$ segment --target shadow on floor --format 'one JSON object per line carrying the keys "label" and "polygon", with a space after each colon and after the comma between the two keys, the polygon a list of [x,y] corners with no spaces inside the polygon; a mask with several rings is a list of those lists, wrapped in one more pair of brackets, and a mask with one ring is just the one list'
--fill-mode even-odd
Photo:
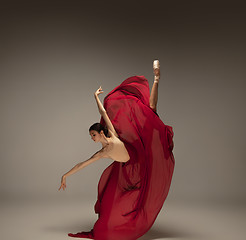
{"label": "shadow on floor", "polygon": [[157,239],[174,238],[180,238],[199,239],[199,236],[198,236],[194,233],[182,231],[177,229],[160,229],[157,227],[153,227],[155,228],[151,228],[146,234],[139,238],[137,239],[140,240],[153,240]]}
{"label": "shadow on floor", "polygon": [[[179,238],[184,239],[182,238],[196,239],[200,239],[203,237],[201,236],[197,236],[197,234],[182,230],[167,228],[169,229],[161,229],[157,227],[153,227],[143,236],[137,239],[140,240],[153,240],[157,239],[174,238]],[[76,223],[70,225],[70,227],[66,225],[67,226],[61,225],[51,226],[47,226],[43,228],[44,231],[53,232],[64,232],[65,234],[70,232],[75,233],[83,231],[89,231],[91,230],[93,226],[93,222],[83,223],[83,226],[79,225],[76,221]]]}
{"label": "shadow on floor", "polygon": [[43,229],[44,231],[57,233],[60,232],[70,233],[75,233],[83,231],[90,231],[92,228],[94,224],[93,222],[89,223],[78,224],[78,222],[77,222],[73,224],[70,223],[69,225],[71,226],[65,225],[67,226],[62,225],[58,225],[48,226],[43,227]]}

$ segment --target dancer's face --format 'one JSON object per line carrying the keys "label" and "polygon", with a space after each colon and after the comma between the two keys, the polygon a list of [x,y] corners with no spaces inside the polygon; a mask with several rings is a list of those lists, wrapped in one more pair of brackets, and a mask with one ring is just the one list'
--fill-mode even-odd
{"label": "dancer's face", "polygon": [[90,136],[91,134],[91,139],[95,142],[99,142],[99,141],[101,137],[101,136],[97,131],[93,130],[89,131]]}

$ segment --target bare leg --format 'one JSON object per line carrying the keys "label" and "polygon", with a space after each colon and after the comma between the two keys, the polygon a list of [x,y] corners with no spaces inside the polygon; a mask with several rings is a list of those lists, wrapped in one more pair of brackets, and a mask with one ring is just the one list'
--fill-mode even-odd
{"label": "bare leg", "polygon": [[[150,96],[149,103],[151,108],[156,112],[157,112],[157,108],[158,94],[158,87],[160,75],[160,69],[158,64],[157,68],[156,66],[154,66],[154,73],[155,75],[153,84]],[[159,61],[157,62],[159,63]],[[154,64],[155,65],[155,61]]]}

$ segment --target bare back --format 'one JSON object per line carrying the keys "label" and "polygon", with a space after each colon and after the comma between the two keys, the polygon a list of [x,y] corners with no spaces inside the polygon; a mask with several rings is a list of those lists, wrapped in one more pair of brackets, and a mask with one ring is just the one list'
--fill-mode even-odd
{"label": "bare back", "polygon": [[130,157],[126,148],[123,142],[117,137],[113,134],[112,135],[109,139],[108,137],[109,144],[105,146],[106,153],[108,157],[116,161],[121,162],[127,162],[130,158]]}

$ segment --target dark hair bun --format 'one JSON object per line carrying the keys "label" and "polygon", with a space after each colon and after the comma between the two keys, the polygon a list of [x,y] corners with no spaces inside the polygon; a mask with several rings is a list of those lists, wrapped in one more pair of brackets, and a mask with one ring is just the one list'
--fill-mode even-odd
{"label": "dark hair bun", "polygon": [[105,136],[108,137],[108,129],[106,125],[104,126],[100,123],[94,123],[89,129],[89,131],[94,130],[98,132],[98,133],[102,132],[100,131],[103,130]]}

